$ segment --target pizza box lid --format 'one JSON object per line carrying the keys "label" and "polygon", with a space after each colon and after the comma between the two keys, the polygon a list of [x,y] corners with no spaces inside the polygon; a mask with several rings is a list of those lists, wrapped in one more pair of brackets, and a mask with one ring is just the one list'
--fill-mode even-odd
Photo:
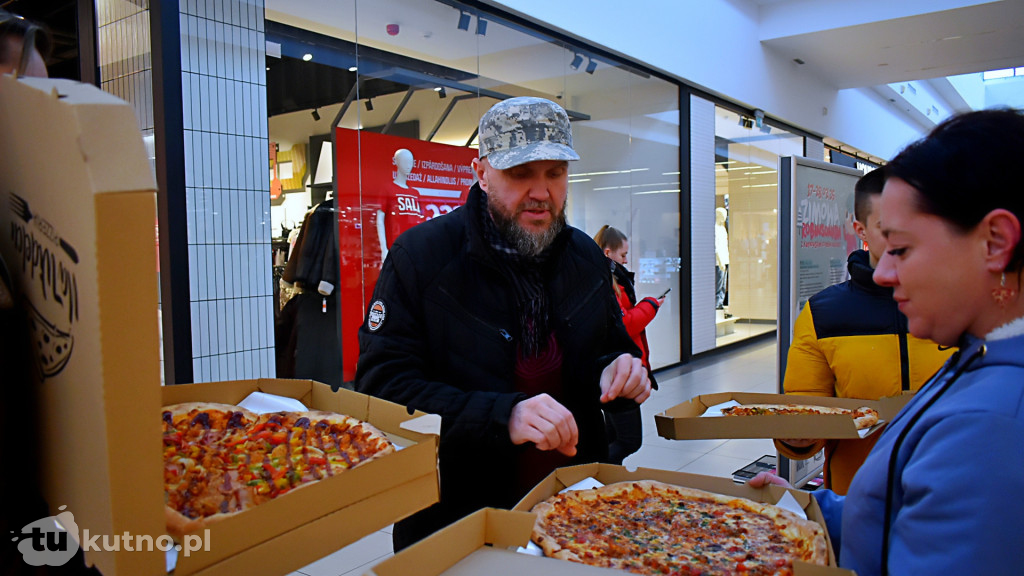
{"label": "pizza box lid", "polygon": [[[254,391],[295,398],[310,408],[345,414],[370,423],[385,433],[401,449],[397,452],[331,478],[307,486],[210,526],[206,536],[210,544],[186,557],[179,555],[175,575],[234,573],[275,575],[295,570],[369,534],[435,503],[439,498],[437,459],[439,422],[436,416],[409,410],[404,406],[345,389],[334,391],[327,385],[310,380],[254,379],[222,382],[169,386],[162,388],[163,405],[187,402],[214,402],[237,404]],[[331,538],[316,537],[330,532]]]}
{"label": "pizza box lid", "polygon": [[[155,225],[157,219],[156,184],[132,107],[91,85],[63,79],[0,77],[0,216],[0,251],[10,270],[29,320],[34,374],[32,383],[10,382],[4,373],[5,399],[24,409],[32,443],[10,449],[25,456],[33,473],[38,459],[40,480],[27,494],[38,490],[53,513],[84,533],[114,537],[125,533],[155,537],[163,532],[161,470],[159,421],[152,415],[160,402],[159,303]],[[163,569],[165,555],[158,550],[141,551],[87,546],[84,559],[106,575],[150,574]]]}
{"label": "pizza box lid", "polygon": [[[723,392],[700,395],[655,415],[655,419],[659,435],[668,439],[774,438],[859,439],[876,433],[900,411],[913,395],[907,394],[878,400],[740,392]],[[768,415],[733,417],[701,417],[708,408],[729,401],[734,401],[743,404],[765,403],[770,404],[805,404],[854,409],[867,406],[879,412],[879,423],[870,429],[862,437],[852,419],[827,415]]]}
{"label": "pizza box lid", "polygon": [[[409,574],[425,576],[521,576],[525,574],[541,576],[595,576],[623,572],[515,552],[520,547],[525,547],[529,542],[535,518],[533,513],[524,511],[552,494],[587,477],[593,477],[605,483],[627,480],[650,479],[748,497],[762,501],[767,498],[775,502],[785,490],[775,486],[763,489],[740,490],[741,495],[728,490],[736,485],[727,479],[645,469],[630,472],[620,466],[590,464],[556,470],[510,511],[485,508],[466,517],[373,567],[363,576],[403,576]],[[820,566],[798,563],[794,567],[795,576],[855,576],[854,572],[833,566]],[[806,507],[807,513],[821,515],[816,503],[806,492],[791,491]]]}

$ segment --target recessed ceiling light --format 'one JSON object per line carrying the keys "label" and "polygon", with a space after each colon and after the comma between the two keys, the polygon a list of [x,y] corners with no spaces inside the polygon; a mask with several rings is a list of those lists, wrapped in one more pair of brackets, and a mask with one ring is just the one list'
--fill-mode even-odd
{"label": "recessed ceiling light", "polygon": [[310,53],[306,53],[302,56],[302,60],[307,62],[312,60],[314,56]]}

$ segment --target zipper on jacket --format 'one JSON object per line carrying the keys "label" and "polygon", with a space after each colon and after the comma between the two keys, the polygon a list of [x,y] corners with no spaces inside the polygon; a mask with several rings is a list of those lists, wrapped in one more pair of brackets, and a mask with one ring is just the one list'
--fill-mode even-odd
{"label": "zipper on jacket", "polygon": [[564,317],[564,321],[567,327],[572,327],[571,319],[579,310],[583,308],[602,286],[601,282],[597,282],[584,297],[580,299],[575,307]]}
{"label": "zipper on jacket", "polygon": [[[464,315],[477,323],[488,331],[497,333],[502,339],[508,343],[513,342],[513,338],[507,330],[500,327],[496,327],[460,306],[459,309],[462,313]],[[442,285],[438,290],[443,293],[457,303],[458,299],[448,292]]]}
{"label": "zipper on jacket", "polygon": [[901,370],[901,383],[903,391],[910,391],[910,370],[909,361],[908,338],[906,331],[901,331],[899,335],[900,356]]}

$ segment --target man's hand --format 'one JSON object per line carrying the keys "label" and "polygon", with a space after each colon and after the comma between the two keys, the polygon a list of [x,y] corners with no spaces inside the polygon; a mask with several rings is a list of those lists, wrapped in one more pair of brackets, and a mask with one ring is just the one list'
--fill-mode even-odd
{"label": "man's hand", "polygon": [[600,401],[606,403],[617,398],[628,398],[633,399],[639,404],[643,402],[650,396],[651,386],[647,371],[640,359],[626,353],[618,357],[604,369],[601,375],[600,384],[602,393]]}
{"label": "man's hand", "polygon": [[547,394],[541,394],[518,403],[513,408],[509,421],[509,431],[512,442],[517,445],[532,441],[539,450],[556,450],[570,457],[575,455],[578,441],[578,429],[572,413],[566,408]]}

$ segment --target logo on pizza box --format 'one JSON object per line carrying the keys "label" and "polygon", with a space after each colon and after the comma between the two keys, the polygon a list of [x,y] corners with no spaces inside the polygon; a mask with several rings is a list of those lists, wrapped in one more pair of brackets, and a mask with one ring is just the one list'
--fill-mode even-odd
{"label": "logo on pizza box", "polygon": [[40,212],[39,208],[17,194],[9,193],[9,210],[17,217],[11,220],[10,239],[19,259],[11,263],[16,268],[19,263],[22,276],[21,289],[28,313],[35,369],[41,380],[54,377],[64,369],[71,357],[74,344],[71,327],[78,321],[79,305],[75,268],[79,261],[78,252]]}
{"label": "logo on pizza box", "polygon": [[158,551],[166,552],[173,549],[182,552],[187,558],[193,552],[210,550],[210,530],[206,529],[203,535],[193,534],[185,535],[181,544],[176,544],[170,536],[165,534],[154,537],[150,535],[132,535],[128,532],[111,536],[107,535],[91,534],[87,527],[80,531],[72,513],[64,505],[59,507],[62,513],[34,521],[24,526],[19,535],[12,538],[26,563],[33,566],[62,566],[72,558],[80,547],[84,551]]}

